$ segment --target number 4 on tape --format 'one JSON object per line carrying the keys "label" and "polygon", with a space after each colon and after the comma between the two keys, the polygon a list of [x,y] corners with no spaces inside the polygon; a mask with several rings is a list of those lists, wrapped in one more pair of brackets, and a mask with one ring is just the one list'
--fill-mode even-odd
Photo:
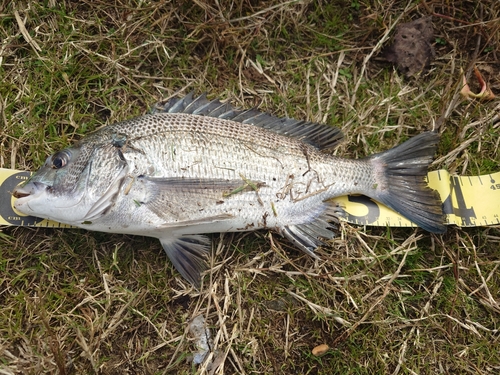
{"label": "number 4 on tape", "polygon": [[478,176],[450,176],[447,171],[441,170],[428,173],[429,185],[439,191],[443,202],[443,210],[447,215],[448,223],[466,227],[471,226],[482,226],[500,224],[499,216],[500,212],[500,172],[493,174]]}

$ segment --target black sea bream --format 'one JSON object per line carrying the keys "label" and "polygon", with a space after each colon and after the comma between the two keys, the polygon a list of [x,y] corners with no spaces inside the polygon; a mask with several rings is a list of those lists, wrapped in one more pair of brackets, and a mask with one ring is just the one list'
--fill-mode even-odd
{"label": "black sea bream", "polygon": [[348,194],[364,194],[386,205],[428,231],[438,233],[445,232],[442,204],[437,193],[428,187],[425,178],[439,138],[435,132],[425,132],[388,151],[358,160],[343,159],[328,153],[341,139],[340,131],[330,126],[276,117],[254,110],[238,110],[217,100],[210,101],[203,95],[194,99],[192,94],[156,106],[154,113],[104,127],[88,135],[73,146],[58,152],[48,158],[43,166],[25,184],[14,191],[16,209],[25,214],[41,217],[91,230],[157,237],[177,270],[191,283],[198,286],[201,272],[206,269],[210,240],[202,234],[217,232],[236,232],[266,229],[274,230],[287,238],[297,247],[314,257],[316,248],[334,236],[330,222],[342,214],[342,209],[328,199]]}

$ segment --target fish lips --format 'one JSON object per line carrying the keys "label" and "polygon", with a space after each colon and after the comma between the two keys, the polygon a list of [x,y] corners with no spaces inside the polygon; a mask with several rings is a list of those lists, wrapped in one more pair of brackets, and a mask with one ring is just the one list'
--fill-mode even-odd
{"label": "fish lips", "polygon": [[17,186],[12,193],[14,197],[20,199],[28,197],[34,197],[38,196],[50,186],[40,182],[28,182],[26,185],[22,186]]}
{"label": "fish lips", "polygon": [[22,206],[26,204],[31,200],[36,198],[43,194],[49,187],[48,185],[40,182],[31,181],[23,186],[19,186],[15,188],[12,194],[17,199],[14,203],[14,207],[22,212]]}

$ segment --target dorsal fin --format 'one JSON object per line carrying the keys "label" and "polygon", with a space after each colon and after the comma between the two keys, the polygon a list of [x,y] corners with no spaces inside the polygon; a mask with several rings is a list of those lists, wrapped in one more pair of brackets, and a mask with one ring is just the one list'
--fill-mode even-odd
{"label": "dorsal fin", "polygon": [[343,135],[339,129],[323,124],[302,121],[284,117],[280,118],[260,111],[256,109],[242,110],[234,107],[228,103],[222,103],[217,99],[209,101],[205,93],[195,98],[192,91],[191,92],[182,98],[173,98],[165,102],[159,102],[152,108],[152,113],[181,113],[220,118],[253,125],[279,134],[297,138],[321,150],[327,150],[337,146],[342,139]]}

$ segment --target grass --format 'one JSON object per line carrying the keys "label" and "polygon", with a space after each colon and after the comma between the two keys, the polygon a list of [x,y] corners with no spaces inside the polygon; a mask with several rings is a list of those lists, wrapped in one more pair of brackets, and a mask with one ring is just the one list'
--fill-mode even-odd
{"label": "grass", "polygon": [[[492,374],[500,371],[500,234],[497,227],[460,229],[451,226],[445,235],[435,236],[417,229],[362,227],[341,224],[338,235],[329,248],[319,249],[320,261],[304,256],[276,234],[264,233],[214,235],[213,267],[201,293],[190,288],[173,269],[156,239],[62,229],[0,228],[0,373],[5,374],[196,374],[200,373],[405,374]],[[444,5],[424,2],[332,1],[264,2],[147,2],[130,0],[104,1],[53,1],[16,3],[0,0],[0,167],[36,170],[48,156],[100,126],[145,113],[158,100],[193,90],[226,99],[242,107],[258,106],[275,114],[327,123],[342,128],[347,138],[335,153],[354,158],[385,150],[438,123],[442,137],[434,168],[444,168],[459,174],[485,174],[498,171],[498,99],[491,102],[453,100],[455,87],[460,81],[460,66],[466,70],[474,60],[498,95],[499,6],[495,0],[449,2]],[[376,46],[390,27],[434,12],[436,58],[430,70],[406,80],[382,59]],[[214,341],[213,358],[220,366],[194,365],[188,360],[196,348],[187,323],[199,313],[204,314]],[[331,349],[322,357],[312,356],[311,349],[325,342]],[[452,109],[443,122],[438,119],[450,105]]]}

